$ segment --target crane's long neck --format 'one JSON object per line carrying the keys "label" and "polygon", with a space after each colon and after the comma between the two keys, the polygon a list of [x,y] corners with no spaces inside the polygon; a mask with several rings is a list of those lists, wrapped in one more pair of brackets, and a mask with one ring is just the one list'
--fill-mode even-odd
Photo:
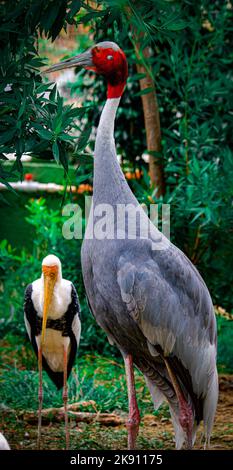
{"label": "crane's long neck", "polygon": [[97,133],[94,156],[94,205],[100,203],[110,203],[114,204],[123,202],[124,203],[135,202],[135,199],[126,181],[117,158],[114,137],[114,130],[115,118],[120,99],[121,98],[112,98],[107,100],[102,112]]}

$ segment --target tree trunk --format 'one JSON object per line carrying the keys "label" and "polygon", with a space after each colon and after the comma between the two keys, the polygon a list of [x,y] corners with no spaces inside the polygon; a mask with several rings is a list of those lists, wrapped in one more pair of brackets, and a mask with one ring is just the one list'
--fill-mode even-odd
{"label": "tree trunk", "polygon": [[[153,80],[148,71],[143,64],[137,63],[137,72],[141,74],[145,74],[145,77],[140,80],[140,89],[142,91],[148,88],[152,88],[152,90],[148,93],[141,95],[144,116],[145,128],[146,132],[147,150],[155,152],[161,152],[161,134],[159,112],[156,92]],[[157,189],[156,196],[158,197],[163,194],[165,189],[163,169],[160,160],[154,155],[149,154],[149,171],[151,180],[151,184],[153,188]],[[147,63],[150,56],[150,50],[147,46],[142,53]],[[136,51],[138,59],[140,59],[139,49],[140,51],[140,44],[137,40]]]}

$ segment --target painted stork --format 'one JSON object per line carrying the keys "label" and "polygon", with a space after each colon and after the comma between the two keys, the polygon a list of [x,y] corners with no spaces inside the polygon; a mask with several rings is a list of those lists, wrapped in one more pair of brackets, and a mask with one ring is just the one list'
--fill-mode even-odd
{"label": "painted stork", "polygon": [[58,257],[54,255],[47,255],[42,262],[42,274],[40,278],[28,285],[25,291],[24,314],[25,326],[32,345],[38,359],[39,381],[38,397],[39,401],[38,422],[38,448],[40,448],[41,438],[41,417],[43,397],[42,378],[42,366],[58,389],[63,388],[63,397],[65,417],[66,443],[66,448],[69,448],[68,414],[67,410],[68,390],[67,381],[74,363],[79,342],[81,329],[80,316],[80,307],[77,293],[73,284],[69,281],[62,278],[62,274],[61,263]]}
{"label": "painted stork", "polygon": [[[136,399],[133,364],[144,374],[156,409],[166,398],[168,402],[175,431],[176,448],[182,448],[184,443],[190,450],[195,442],[197,428],[200,422],[204,421],[206,439],[209,443],[218,397],[218,379],[216,365],[216,322],[210,295],[202,278],[189,259],[160,232],[150,221],[129,187],[117,159],[114,138],[114,123],[117,110],[127,79],[127,61],[124,53],[115,43],[106,41],[96,44],[85,52],[49,68],[48,71],[60,70],[69,67],[81,66],[103,75],[107,82],[107,100],[102,112],[96,138],[94,157],[94,187],[92,209],[89,217],[82,248],[82,266],[84,282],[90,308],[97,322],[105,331],[110,342],[118,346],[125,362],[129,404],[128,429],[128,448],[134,448],[139,428],[140,416]],[[131,236],[133,219],[130,210],[119,223],[118,212],[120,207],[134,208],[138,215],[136,223],[135,236]],[[100,216],[110,208],[114,216],[114,224],[109,224],[105,216],[105,232],[103,236],[96,229],[100,227]]]}

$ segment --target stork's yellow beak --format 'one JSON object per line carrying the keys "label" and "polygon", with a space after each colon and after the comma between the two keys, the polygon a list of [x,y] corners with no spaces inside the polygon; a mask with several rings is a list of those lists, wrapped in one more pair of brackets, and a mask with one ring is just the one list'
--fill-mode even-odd
{"label": "stork's yellow beak", "polygon": [[58,267],[54,265],[55,266],[44,266],[46,265],[42,266],[42,271],[44,275],[44,299],[43,312],[42,329],[41,342],[41,346],[43,346],[45,338],[45,333],[47,321],[48,314],[48,310],[51,303],[55,284],[57,280],[58,271]]}

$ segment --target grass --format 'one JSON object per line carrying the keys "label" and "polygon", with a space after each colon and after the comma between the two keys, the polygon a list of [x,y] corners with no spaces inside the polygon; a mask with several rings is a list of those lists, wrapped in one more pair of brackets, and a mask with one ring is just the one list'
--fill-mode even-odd
{"label": "grass", "polygon": [[[123,361],[113,358],[87,354],[77,359],[69,380],[69,402],[86,401],[91,400],[95,402],[95,408],[100,412],[111,412],[116,410],[127,412],[128,404],[127,391]],[[20,336],[17,338],[13,335],[8,335],[7,338],[0,342],[1,350],[0,397],[3,405],[16,410],[36,410],[38,406],[37,392],[38,382],[37,361],[29,343]],[[57,407],[62,406],[62,391],[58,391],[44,371],[43,376],[44,402],[44,407]],[[139,407],[143,410],[143,413],[153,413],[153,406],[148,389],[145,384],[143,376],[136,370],[135,375]],[[89,411],[93,411],[91,404]]]}
{"label": "grass", "polygon": [[[0,410],[2,426],[2,431],[9,441],[12,449],[36,449],[37,433],[37,423],[31,424],[24,419],[24,411],[37,410],[38,406],[37,391],[38,384],[37,361],[29,343],[24,336],[9,334],[0,343],[1,354],[0,363],[0,392],[2,408]],[[127,416],[128,406],[127,391],[123,361],[117,358],[90,354],[86,354],[77,358],[76,364],[69,380],[69,403],[87,401],[91,400],[93,404],[88,407],[83,404],[83,411],[115,412],[120,413],[123,417]],[[154,412],[152,401],[141,374],[135,370],[138,403],[142,420],[137,441],[137,449],[149,450],[154,449],[174,449],[174,435],[167,405]],[[116,427],[100,425],[95,422],[88,424],[83,422],[76,424],[70,416],[70,426],[71,448],[76,449],[96,450],[101,449],[127,449],[127,430],[123,424]],[[232,437],[233,427],[231,414],[232,400],[231,380],[229,376],[220,395],[219,406],[212,438],[213,448],[220,449],[232,449]],[[43,423],[42,434],[43,449],[65,449],[65,438],[64,423],[52,423],[48,424]],[[44,407],[51,407],[62,406],[62,392],[57,390],[44,372]],[[230,390],[225,390],[227,382]],[[197,441],[197,448],[201,448]]]}
{"label": "grass", "polygon": [[[91,450],[95,450],[127,449],[127,431],[125,426],[115,427],[110,427],[99,425],[98,423],[94,424],[79,423],[77,427],[71,418],[70,425],[70,434],[71,448],[76,450],[80,449]],[[28,425],[19,415],[15,414],[9,415],[4,416],[3,432],[9,440],[13,449],[36,449],[37,437],[37,426]],[[65,431],[63,423],[59,424],[54,423],[50,426],[43,425],[42,430],[42,435],[43,449],[48,449],[53,450],[58,449],[64,449],[65,445]],[[137,449],[149,450],[150,449],[164,449],[164,437],[161,432],[161,438],[155,438],[153,426],[145,436],[145,429],[141,425],[137,441]],[[170,434],[167,446],[172,449],[173,447],[172,435]]]}
{"label": "grass", "polygon": [[[14,449],[36,449],[37,425],[31,425],[24,421],[24,411],[38,410],[38,400],[37,396],[38,382],[37,361],[29,343],[21,336],[16,337],[12,334],[8,334],[5,339],[0,341],[1,354],[0,365],[0,383],[1,411],[3,426],[3,431]],[[89,411],[127,413],[128,409],[127,391],[123,361],[119,359],[87,354],[77,358],[76,362],[69,380],[69,403],[76,402],[86,402],[91,400],[93,404],[88,407],[84,404],[83,411]],[[77,425],[71,419],[70,427],[71,447],[77,449],[102,449],[104,444],[104,449],[127,449],[127,431],[124,425],[111,428],[94,423],[90,425],[82,422]],[[153,405],[142,375],[136,369],[135,374],[138,403],[142,417],[146,414],[154,414],[164,418],[168,416],[167,405],[158,412],[154,412]],[[64,424],[54,423],[50,426],[42,426],[43,449],[64,449]],[[44,393],[43,408],[63,406],[62,391],[58,391],[47,375],[43,372],[43,387]],[[146,428],[142,421],[141,429],[138,439],[138,449],[164,448],[163,437],[154,439],[154,428]]]}

